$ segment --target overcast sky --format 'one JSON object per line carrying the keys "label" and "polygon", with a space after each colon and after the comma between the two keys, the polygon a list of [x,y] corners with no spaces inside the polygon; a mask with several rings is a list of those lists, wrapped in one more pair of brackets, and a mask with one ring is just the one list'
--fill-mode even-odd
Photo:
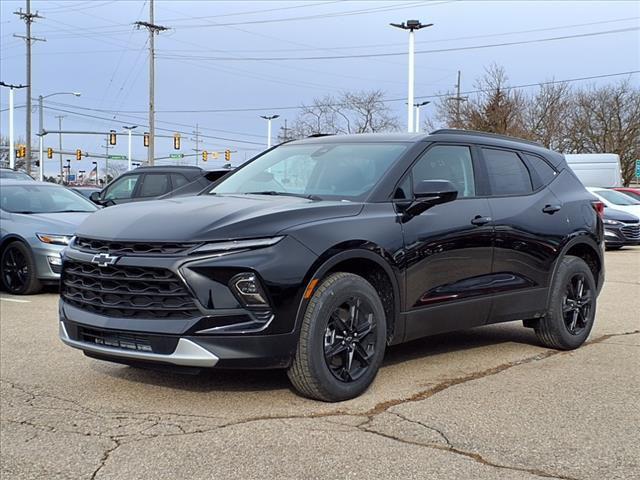
{"label": "overcast sky", "polygon": [[[425,97],[452,89],[461,69],[463,91],[471,89],[473,82],[493,61],[505,67],[512,85],[588,77],[640,70],[640,2],[636,1],[318,1],[155,1],[155,23],[170,28],[156,37],[156,101],[158,134],[171,135],[173,131],[192,132],[197,124],[205,137],[200,149],[237,150],[234,160],[245,160],[265,146],[266,123],[259,114],[280,114],[274,125],[274,135],[286,119],[294,120],[297,106],[322,96],[349,90],[382,89],[404,126],[405,118],[407,33],[387,25],[415,18],[435,26],[417,32],[416,50],[448,50],[416,54],[416,95]],[[148,94],[148,33],[134,28],[133,22],[150,20],[148,0],[32,1],[32,9],[44,17],[33,24],[32,35],[47,39],[33,44],[33,97],[63,91],[80,91],[82,97],[58,96],[45,100],[45,129],[57,129],[57,115],[65,115],[63,129],[105,131],[136,123],[145,131]],[[13,12],[25,7],[25,1],[0,1],[0,80],[9,83],[25,83],[25,41],[12,36],[25,33],[25,26]],[[66,134],[63,147],[103,153],[104,139]],[[8,135],[8,89],[1,89],[1,135]],[[170,138],[156,140],[156,157],[174,153]],[[24,107],[16,110],[16,136],[25,137]],[[134,140],[134,158],[147,158],[141,139]],[[484,48],[472,47],[556,38],[569,38]],[[120,137],[113,154],[126,154],[126,138]],[[188,154],[195,144],[183,133],[182,151]],[[619,81],[622,75],[587,81],[600,84]],[[25,105],[25,90],[16,92],[16,106]],[[57,136],[48,135],[45,146],[57,147]],[[47,165],[47,174],[57,172],[57,160]],[[89,161],[74,162],[73,167],[89,168]],[[635,83],[640,82],[639,73],[628,77]],[[33,132],[37,132],[37,115],[33,114]],[[384,53],[401,54],[375,57],[365,55]],[[187,113],[174,110],[201,110]]]}

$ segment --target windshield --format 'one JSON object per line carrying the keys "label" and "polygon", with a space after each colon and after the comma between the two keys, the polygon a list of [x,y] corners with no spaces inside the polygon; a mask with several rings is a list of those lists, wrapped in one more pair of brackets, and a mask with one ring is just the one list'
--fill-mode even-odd
{"label": "windshield", "polygon": [[266,153],[228,177],[210,191],[214,194],[250,194],[291,195],[322,199],[362,200],[380,180],[388,169],[408,148],[408,144],[378,143],[327,143],[318,144],[283,145]]}
{"label": "windshield", "polygon": [[619,192],[612,190],[599,190],[595,192],[606,200],[616,205],[624,205],[622,206],[631,205],[640,205],[640,201],[634,199],[629,196]]}
{"label": "windshield", "polygon": [[98,210],[95,205],[80,195],[63,187],[53,185],[49,186],[45,185],[9,185],[3,186],[0,190],[0,208],[5,211],[13,213],[38,213],[79,212],[92,212]]}
{"label": "windshield", "polygon": [[27,174],[23,172],[4,169],[0,169],[0,178],[6,179],[19,180],[24,180],[33,181],[34,179]]}

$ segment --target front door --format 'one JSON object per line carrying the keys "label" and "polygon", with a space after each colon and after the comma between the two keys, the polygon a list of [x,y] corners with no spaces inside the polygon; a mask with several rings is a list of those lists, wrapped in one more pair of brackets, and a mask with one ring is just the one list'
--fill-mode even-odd
{"label": "front door", "polygon": [[435,206],[403,222],[403,231],[405,246],[404,264],[405,270],[405,306],[406,340],[437,333],[456,330],[484,324],[487,320],[491,305],[490,295],[492,284],[491,270],[493,247],[493,231],[488,200],[479,196],[476,186],[474,162],[470,145],[434,144],[418,159],[401,185],[405,190],[424,180],[448,180],[458,188],[458,197],[455,201]]}

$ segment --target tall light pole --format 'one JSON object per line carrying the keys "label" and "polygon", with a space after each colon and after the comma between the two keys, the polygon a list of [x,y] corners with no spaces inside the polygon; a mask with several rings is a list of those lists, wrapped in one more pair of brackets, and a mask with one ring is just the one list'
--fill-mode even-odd
{"label": "tall light pole", "polygon": [[57,115],[56,118],[58,119],[59,133],[59,152],[60,174],[60,183],[62,183],[63,171],[63,157],[62,150],[63,146],[62,141],[62,120],[67,116],[63,115]]}
{"label": "tall light pole", "polygon": [[92,163],[94,166],[95,174],[95,178],[94,182],[97,187],[98,185],[98,163],[97,161],[93,161]]}
{"label": "tall light pole", "polygon": [[10,89],[9,94],[9,164],[10,168],[15,169],[15,155],[14,132],[14,89],[25,88],[27,87],[24,85],[18,85],[8,84],[4,82],[0,82],[0,86],[8,87]]}
{"label": "tall light pole", "polygon": [[415,127],[414,132],[419,134],[420,130],[420,107],[425,106],[431,102],[429,101],[422,101],[424,102],[414,104],[415,110]]}
{"label": "tall light pole", "polygon": [[414,66],[415,38],[414,31],[434,25],[432,24],[423,24],[418,20],[407,20],[406,25],[404,21],[402,24],[390,23],[391,26],[405,30],[409,30],[409,41],[408,64],[408,98],[407,102],[408,108],[408,117],[407,124],[408,132],[411,133],[414,127],[414,118],[413,114],[414,102]]}
{"label": "tall light pole", "polygon": [[132,168],[132,130],[138,127],[136,126],[123,126],[123,128],[127,130],[128,134],[128,170],[129,172]]}
{"label": "tall light pole", "polygon": [[82,94],[78,92],[57,92],[44,96],[40,95],[38,98],[39,104],[39,164],[40,162],[39,171],[39,180],[43,182],[44,172],[44,155],[43,148],[44,137],[45,133],[43,123],[43,99],[57,95],[72,95],[78,97]]}
{"label": "tall light pole", "polygon": [[275,114],[277,115],[263,116],[259,116],[262,118],[266,120],[267,120],[268,124],[267,133],[267,149],[271,148],[272,144],[272,120],[279,118],[279,115]]}

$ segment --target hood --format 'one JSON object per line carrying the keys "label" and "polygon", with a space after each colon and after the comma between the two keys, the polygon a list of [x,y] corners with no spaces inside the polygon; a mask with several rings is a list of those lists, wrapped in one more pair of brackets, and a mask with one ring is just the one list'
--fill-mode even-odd
{"label": "hood", "polygon": [[97,212],[87,219],[77,230],[77,236],[122,241],[179,242],[218,241],[239,238],[253,238],[273,236],[295,225],[334,218],[357,215],[362,209],[362,203],[334,201],[314,201],[303,198],[284,196],[246,195],[203,195],[199,196],[123,204],[107,208]]}
{"label": "hood", "polygon": [[15,214],[30,222],[35,232],[54,234],[71,235],[75,233],[79,225],[94,212],[69,212],[67,213],[53,213],[31,214]]}
{"label": "hood", "polygon": [[634,223],[639,221],[638,217],[630,213],[623,211],[611,208],[606,208],[604,211],[604,218],[606,219],[625,222]]}

